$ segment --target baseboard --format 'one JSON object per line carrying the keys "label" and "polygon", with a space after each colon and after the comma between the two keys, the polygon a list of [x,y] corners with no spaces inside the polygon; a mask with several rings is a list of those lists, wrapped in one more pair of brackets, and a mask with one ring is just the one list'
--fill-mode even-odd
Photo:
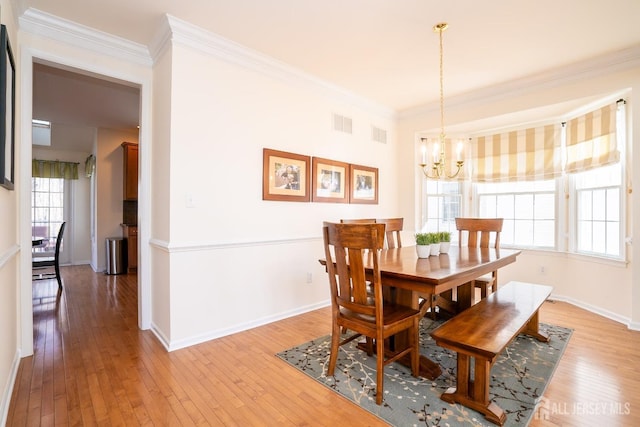
{"label": "baseboard", "polygon": [[568,303],[593,313],[617,322],[625,325],[632,330],[640,330],[640,324],[633,322],[628,318],[618,314],[584,302],[577,300],[573,298],[555,294],[552,293],[549,299]]}
{"label": "baseboard", "polygon": [[640,331],[640,322],[630,322],[630,323],[628,326],[629,329],[632,330],[636,331]]}
{"label": "baseboard", "polygon": [[230,328],[223,329],[175,341],[169,341],[163,338],[163,335],[158,332],[155,327],[152,327],[153,330],[168,351],[172,351],[198,344],[208,341],[251,329],[291,317],[306,313],[330,305],[330,301],[326,300],[321,302],[309,305],[303,307],[254,320],[254,321],[236,325]]}
{"label": "baseboard", "polygon": [[2,400],[0,402],[0,425],[5,426],[7,422],[9,406],[10,406],[12,393],[14,388],[20,361],[20,352],[19,348],[16,352],[11,368],[9,377],[2,396]]}
{"label": "baseboard", "polygon": [[170,341],[155,324],[155,323],[152,322],[150,329],[151,331],[156,337],[167,351],[170,351]]}

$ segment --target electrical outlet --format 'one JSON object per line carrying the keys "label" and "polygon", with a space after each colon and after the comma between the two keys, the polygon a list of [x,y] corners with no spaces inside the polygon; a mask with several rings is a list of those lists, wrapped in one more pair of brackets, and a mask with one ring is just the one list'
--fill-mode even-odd
{"label": "electrical outlet", "polygon": [[539,265],[539,273],[543,275],[546,273],[546,269],[545,266],[541,265],[540,267]]}
{"label": "electrical outlet", "polygon": [[186,196],[185,201],[187,209],[188,208],[194,208],[196,204],[194,197],[192,193],[187,193]]}
{"label": "electrical outlet", "polygon": [[310,272],[308,272],[306,278],[306,282],[307,284],[311,284],[313,282],[312,279],[312,273]]}

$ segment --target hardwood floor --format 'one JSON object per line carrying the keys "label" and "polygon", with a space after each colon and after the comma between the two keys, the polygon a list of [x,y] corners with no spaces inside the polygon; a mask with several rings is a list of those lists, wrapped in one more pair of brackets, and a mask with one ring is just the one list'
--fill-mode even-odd
{"label": "hardwood floor", "polygon": [[[109,276],[93,273],[88,266],[62,267],[65,289],[59,294],[55,280],[34,282],[34,356],[21,360],[8,414],[8,426],[59,425],[222,425],[237,426],[288,425],[342,425],[365,426],[387,425],[382,421],[285,364],[274,353],[330,332],[330,311],[326,308],[181,350],[167,353],[151,332],[137,330],[137,282],[134,275]],[[541,321],[574,328],[573,336],[544,396],[543,406],[530,426],[640,426],[640,333],[629,331],[625,326],[564,303],[547,301],[540,311]]]}

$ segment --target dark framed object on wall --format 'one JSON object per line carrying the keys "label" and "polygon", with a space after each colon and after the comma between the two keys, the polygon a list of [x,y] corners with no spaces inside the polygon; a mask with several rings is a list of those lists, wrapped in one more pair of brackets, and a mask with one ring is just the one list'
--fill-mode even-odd
{"label": "dark framed object on wall", "polygon": [[350,170],[351,187],[350,196],[350,203],[359,204],[378,204],[378,168],[350,164]]}
{"label": "dark framed object on wall", "polygon": [[310,202],[309,183],[310,157],[303,155],[263,148],[263,200],[286,201]]}
{"label": "dark framed object on wall", "polygon": [[2,50],[0,58],[0,141],[0,185],[10,190],[14,190],[15,174],[14,162],[15,156],[15,63],[10,45],[6,26],[1,24],[0,35],[0,43]]}
{"label": "dark framed object on wall", "polygon": [[349,197],[349,164],[342,162],[326,159],[314,157],[312,163],[312,201],[317,202],[348,203]]}

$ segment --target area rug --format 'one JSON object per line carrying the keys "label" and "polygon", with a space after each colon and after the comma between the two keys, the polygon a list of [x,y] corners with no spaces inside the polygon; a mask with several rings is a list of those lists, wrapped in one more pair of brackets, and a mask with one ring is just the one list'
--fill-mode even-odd
{"label": "area rug", "polygon": [[[365,352],[355,348],[357,339],[341,347],[334,376],[327,376],[326,371],[329,362],[330,336],[321,337],[279,353],[279,357],[304,373],[394,426],[493,426],[482,414],[458,404],[450,404],[440,400],[440,395],[449,388],[455,387],[456,354],[437,346],[428,333],[442,323],[424,318],[420,330],[421,353],[441,365],[443,373],[436,379],[414,378],[407,367],[394,363],[385,367],[384,398],[382,405],[375,405],[375,357],[368,357]],[[524,335],[519,335],[499,357],[491,370],[490,398],[508,414],[505,426],[527,426],[534,415],[535,409],[564,351],[572,333],[570,329],[541,323],[540,330],[549,335],[551,342],[543,343]]]}

